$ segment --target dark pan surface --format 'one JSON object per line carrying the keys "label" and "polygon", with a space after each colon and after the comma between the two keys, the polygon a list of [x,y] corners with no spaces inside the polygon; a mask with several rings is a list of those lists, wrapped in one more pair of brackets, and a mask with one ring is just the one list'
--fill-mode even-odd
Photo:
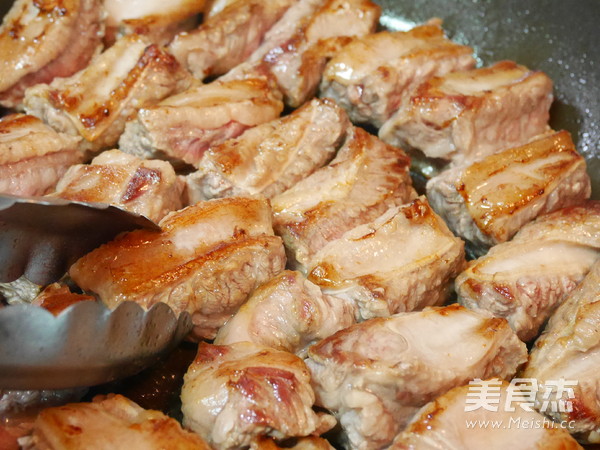
{"label": "dark pan surface", "polygon": [[565,129],[571,132],[578,149],[585,157],[588,163],[588,171],[593,180],[594,197],[600,199],[600,26],[600,0],[582,0],[570,1],[548,0],[376,0],[383,8],[382,24],[389,29],[405,29],[435,16],[444,19],[444,27],[451,38],[474,48],[482,65],[505,59],[510,59],[534,69],[542,70],[552,78],[555,84],[555,102],[551,111],[551,126],[556,129]]}

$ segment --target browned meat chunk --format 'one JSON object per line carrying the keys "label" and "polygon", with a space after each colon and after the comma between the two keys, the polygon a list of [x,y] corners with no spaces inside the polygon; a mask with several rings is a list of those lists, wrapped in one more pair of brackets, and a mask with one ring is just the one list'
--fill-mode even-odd
{"label": "browned meat chunk", "polygon": [[470,165],[453,168],[431,179],[427,184],[427,193],[433,207],[446,221],[452,230],[459,236],[472,243],[472,251],[479,255],[485,253],[490,246],[509,240],[524,225],[540,215],[583,202],[591,195],[591,187],[584,158],[578,154],[568,132],[562,131],[539,137],[524,146],[512,148],[490,156]]}
{"label": "browned meat chunk", "polygon": [[201,343],[195,360],[186,372],[181,396],[184,425],[202,436],[216,449],[230,449],[247,447],[255,438],[267,435],[281,440],[289,437],[317,435],[333,427],[335,419],[328,415],[315,413],[312,409],[315,397],[310,384],[310,376],[303,361],[291,353],[271,349],[246,342],[226,346],[217,346]]}
{"label": "browned meat chunk", "polygon": [[167,213],[182,208],[182,200],[183,182],[177,177],[173,168],[168,162],[152,160],[141,160],[135,157],[116,150],[104,152],[98,156],[88,165],[80,165],[72,166],[58,184],[54,196],[77,201],[105,203],[111,204],[145,216],[156,222],[160,221]]}
{"label": "browned meat chunk", "polygon": [[69,287],[58,283],[55,283],[48,286],[33,300],[32,304],[45,308],[55,316],[72,305],[82,301],[95,300],[93,296],[74,293],[70,291]]}
{"label": "browned meat chunk", "polygon": [[553,99],[552,82],[544,73],[533,71],[509,61],[503,61],[489,67],[469,71],[453,73],[431,79],[420,86],[411,98],[408,106],[399,110],[384,124],[379,133],[380,137],[390,144],[419,149],[428,157],[441,158],[458,162],[470,162],[499,150],[524,144],[531,138],[548,130],[549,109]]}
{"label": "browned meat chunk", "polygon": [[177,33],[194,28],[196,21],[196,15],[202,12],[205,5],[205,0],[171,0],[167,1],[157,0],[104,0],[104,6],[107,13],[105,42],[112,44],[117,39],[125,35],[132,34],[143,35],[158,45],[167,45]]}
{"label": "browned meat chunk", "polygon": [[156,450],[210,450],[209,446],[198,436],[183,429],[177,421],[158,411],[144,409],[130,400],[120,395],[111,395],[105,398],[98,396],[90,403],[75,403],[47,409],[41,412],[35,422],[32,436],[24,448],[34,450],[74,450],[83,449],[106,450],[121,448]]}
{"label": "browned meat chunk", "polygon": [[358,318],[364,320],[376,317],[385,317],[400,312],[422,309],[426,306],[440,305],[447,299],[452,287],[452,281],[465,266],[463,242],[451,233],[441,218],[435,214],[423,196],[411,203],[400,207],[393,207],[373,222],[359,226],[347,232],[339,239],[330,242],[315,254],[311,262],[309,280],[317,284],[327,293],[356,303],[359,310]]}
{"label": "browned meat chunk", "polygon": [[35,117],[21,114],[13,114],[0,119],[0,193],[24,196],[39,196],[45,194],[53,189],[58,181],[71,165],[82,162],[84,155],[78,148],[79,139],[63,133],[58,133]]}
{"label": "browned meat chunk", "polygon": [[[600,362],[600,263],[596,263],[582,283],[569,296],[551,317],[543,333],[538,339],[533,347],[528,364],[524,370],[523,377],[534,378],[538,381],[537,408],[542,409],[556,421],[565,421],[570,424],[569,432],[576,433],[580,439],[592,443],[600,443],[600,376],[598,369]],[[572,396],[565,391],[558,393],[559,387],[555,384],[561,380],[576,382],[576,386],[566,385],[572,392]],[[570,402],[571,410],[557,408],[561,401]]]}
{"label": "browned meat chunk", "polygon": [[343,48],[327,65],[320,88],[320,94],[334,99],[347,110],[353,122],[370,123],[379,127],[397,110],[407,104],[411,95],[420,84],[435,76],[442,76],[451,71],[472,69],[475,65],[472,48],[456,44],[445,38],[439,19],[405,32],[381,32],[358,39]]}
{"label": "browned meat chunk", "polygon": [[329,242],[339,238],[346,232],[357,226],[374,220],[391,207],[401,205],[413,199],[416,195],[412,187],[408,170],[410,160],[402,150],[389,146],[360,128],[355,128],[350,131],[348,138],[336,157],[329,165],[318,170],[288,190],[272,199],[275,231],[282,236],[291,256],[296,260],[293,264],[298,264],[298,268],[306,270],[315,253]]}
{"label": "browned meat chunk", "polygon": [[[535,411],[529,410],[529,405],[516,401],[510,401],[509,384],[498,379],[493,379],[455,388],[424,406],[413,419],[404,432],[396,438],[389,450],[438,450],[444,448],[455,448],[463,450],[477,450],[484,448],[491,450],[518,450],[543,449],[582,450],[581,446],[569,434],[567,430],[558,426],[535,426],[544,423],[544,417]],[[473,398],[477,388],[484,392],[493,392],[494,398],[499,403],[487,408],[496,409],[491,411],[483,407],[466,411],[466,407]],[[504,406],[507,402],[515,411],[509,411]],[[485,426],[486,423],[496,423],[501,426]]]}
{"label": "browned meat chunk", "polygon": [[70,78],[55,79],[50,85],[40,84],[28,90],[24,102],[26,111],[40,118],[57,130],[83,138],[81,148],[94,152],[115,146],[125,127],[126,121],[136,115],[139,108],[150,106],[168,96],[186,89],[191,84],[191,76],[177,62],[173,57],[154,44],[148,45],[148,40],[132,34],[121,39],[112,47],[94,59],[90,65]]}
{"label": "browned meat chunk", "polygon": [[537,335],[540,328],[564,299],[565,295],[574,290],[588,272],[600,254],[600,201],[589,201],[581,206],[566,208],[541,217],[526,226],[510,241],[493,247],[488,254],[470,263],[467,269],[456,280],[456,289],[461,303],[470,308],[486,311],[496,316],[506,318],[522,340],[529,341]]}
{"label": "browned meat chunk", "polygon": [[103,12],[101,0],[65,0],[58,2],[54,0],[17,0],[12,4],[12,8],[4,17],[0,31],[0,105],[7,107],[20,107],[26,89],[39,83],[49,83],[56,77],[67,77],[86,67],[94,55],[100,51],[104,30],[102,22]]}
{"label": "browned meat chunk", "polygon": [[142,230],[127,233],[83,257],[70,268],[70,275],[82,289],[94,292],[112,309],[125,300],[135,301],[146,309],[161,301],[168,304],[177,313],[186,311],[192,315],[196,337],[213,339],[218,329],[232,316],[254,290],[284,269],[285,257],[281,239],[273,235],[270,209],[266,201],[247,198],[231,198],[200,203],[169,215],[160,222],[161,232]]}
{"label": "browned meat chunk", "polygon": [[456,305],[442,308],[429,308],[421,312],[401,313],[389,318],[377,318],[350,327],[320,342],[309,349],[309,358],[306,362],[311,372],[318,405],[325,407],[336,414],[348,438],[350,447],[358,449],[378,449],[387,447],[420,407],[454,387],[462,385],[474,378],[511,377],[527,357],[527,350],[504,320],[481,315]]}
{"label": "browned meat chunk", "polygon": [[209,76],[222,75],[247,59],[259,46],[265,34],[281,17],[295,0],[239,0],[206,20],[198,29],[178,35],[169,46],[169,50],[181,64],[193,73],[196,78],[203,79]]}
{"label": "browned meat chunk", "polygon": [[353,324],[355,313],[354,303],[323,294],[320,289],[302,276],[299,272],[285,271],[256,290],[245,304],[240,309],[219,331],[214,343],[220,345],[224,345],[246,341],[260,345],[303,355],[309,345]]}
{"label": "browned meat chunk", "polygon": [[298,107],[315,95],[327,61],[354,38],[364,36],[376,30],[381,8],[369,0],[301,0],[281,20],[266,37],[264,42],[248,60],[248,64],[243,64],[228,74],[226,78],[236,78],[266,74],[273,77],[283,93],[286,104],[292,107]]}
{"label": "browned meat chunk", "polygon": [[164,158],[180,165],[184,162],[188,164],[198,164],[206,150],[238,136],[249,128],[277,118],[283,109],[280,94],[272,89],[269,83],[263,79],[248,79],[225,82],[217,81],[209,84],[193,87],[152,107],[141,109],[136,119],[128,123],[118,145],[125,152],[144,158]]}
{"label": "browned meat chunk", "polygon": [[238,138],[229,140],[219,146],[209,149],[204,155],[199,165],[200,170],[186,177],[191,204],[203,199],[241,195],[252,195],[259,194],[267,198],[271,198],[283,192],[330,161],[345,139],[350,124],[345,112],[329,99],[319,100],[315,99],[286,117],[260,125],[247,131]]}

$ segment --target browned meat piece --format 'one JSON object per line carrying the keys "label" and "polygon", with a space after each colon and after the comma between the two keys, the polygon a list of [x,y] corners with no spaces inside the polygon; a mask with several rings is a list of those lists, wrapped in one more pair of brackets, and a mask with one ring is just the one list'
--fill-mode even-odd
{"label": "browned meat piece", "polygon": [[187,177],[188,192],[191,204],[203,199],[241,195],[252,195],[259,194],[267,198],[280,194],[330,161],[345,139],[350,123],[344,111],[329,99],[319,100],[315,99],[286,117],[263,124],[249,130],[236,139],[232,139],[207,151],[199,164],[199,170]]}
{"label": "browned meat piece", "polygon": [[360,128],[353,128],[350,132],[348,138],[336,157],[328,166],[320,169],[285,192],[272,199],[275,230],[283,239],[298,268],[306,270],[315,253],[333,240],[339,238],[346,232],[357,226],[374,220],[391,207],[403,204],[413,199],[416,195],[412,187],[408,171],[410,160],[401,149],[389,146]]}
{"label": "browned meat piece", "polygon": [[183,181],[177,177],[173,168],[168,162],[153,160],[142,160],[117,150],[105,151],[98,156],[88,165],[77,165],[70,168],[58,184],[54,196],[76,201],[106,203],[114,205],[145,216],[156,222],[160,221],[167,213],[183,208],[182,201]]}
{"label": "browned meat piece", "polygon": [[479,255],[484,254],[490,246],[509,240],[524,225],[540,215],[583,202],[591,195],[591,188],[584,158],[578,154],[568,132],[562,131],[537,138],[525,145],[500,152],[468,166],[452,168],[427,182],[427,193],[433,207],[446,221],[455,234],[472,243],[472,250]]}
{"label": "browned meat piece", "polygon": [[290,442],[286,442],[281,447],[271,438],[259,437],[250,443],[250,450],[285,450],[283,449],[292,450],[334,450],[330,443],[325,439],[315,436],[309,436],[307,437],[297,438]]}
{"label": "browned meat piece", "polygon": [[486,311],[496,316],[506,318],[522,340],[528,341],[537,336],[539,329],[564,299],[565,295],[575,289],[600,255],[600,201],[589,201],[582,206],[565,208],[541,217],[526,226],[510,241],[493,247],[487,255],[469,263],[467,270],[460,274],[456,280],[456,288],[461,304],[473,309]]}
{"label": "browned meat piece", "polygon": [[141,109],[136,119],[128,123],[119,142],[121,150],[143,158],[159,158],[168,159],[178,166],[183,163],[198,164],[206,150],[227,140],[239,136],[247,129],[277,118],[283,109],[280,94],[272,89],[269,83],[263,79],[248,79],[225,82],[216,81],[212,83],[191,88],[165,100],[153,107]]}
{"label": "browned meat piece", "polygon": [[[528,450],[533,449],[582,450],[581,446],[570,436],[568,431],[557,424],[551,428],[551,422],[535,411],[527,411],[528,405],[509,400],[508,382],[495,379],[466,386],[457,387],[424,406],[413,419],[404,432],[395,439],[389,450],[437,450],[444,449],[479,450],[483,448],[490,450]],[[493,388],[487,383],[493,383],[494,387],[499,387],[498,391],[494,390],[496,404],[490,407],[498,410],[490,411],[483,407],[470,411],[465,411],[466,407],[473,398],[474,389],[477,388],[491,392]],[[504,406],[508,400],[515,411],[508,411]],[[497,422],[500,426],[484,425]]]}
{"label": "browned meat piece", "polygon": [[400,312],[422,309],[426,306],[440,305],[447,299],[452,287],[452,280],[465,268],[464,243],[451,233],[441,218],[435,214],[423,196],[411,203],[400,207],[393,207],[373,222],[359,226],[347,232],[339,239],[330,242],[314,255],[311,262],[309,280],[321,287],[325,293],[356,303],[359,311],[358,318],[364,320],[376,317],[385,317]]}
{"label": "browned meat piece", "polygon": [[533,71],[509,61],[503,61],[489,67],[469,71],[453,73],[431,79],[420,86],[411,98],[408,106],[399,110],[384,124],[379,133],[380,137],[389,144],[419,149],[428,157],[441,158],[458,162],[470,162],[499,150],[524,144],[531,138],[548,130],[549,109],[553,99],[552,82],[544,73]]}
{"label": "browned meat piece", "polygon": [[328,64],[324,72],[320,90],[322,96],[331,97],[347,110],[352,121],[360,123],[370,123],[379,127],[397,110],[407,103],[411,95],[420,84],[435,76],[442,76],[451,71],[472,69],[475,65],[472,48],[453,43],[444,36],[440,20],[439,19],[405,32],[381,32],[358,39],[343,48]]}
{"label": "browned meat piece", "polygon": [[105,42],[112,44],[117,39],[128,34],[137,34],[145,36],[158,45],[167,45],[177,33],[194,28],[197,20],[196,16],[204,10],[205,0],[171,0],[167,1],[157,0],[104,0],[104,6],[107,13]]}
{"label": "browned meat piece", "polygon": [[309,358],[306,362],[311,373],[317,399],[317,404],[335,412],[348,438],[350,447],[361,450],[386,448],[420,407],[452,388],[466,383],[473,378],[510,377],[527,358],[527,350],[504,320],[481,315],[456,305],[441,308],[428,308],[421,312],[401,313],[389,318],[377,318],[349,327],[309,348]]}
{"label": "browned meat piece", "polygon": [[78,150],[79,139],[63,133],[58,133],[35,117],[21,114],[13,114],[0,119],[0,193],[24,196],[40,196],[52,190],[69,166],[82,162],[84,156],[82,152]]}
{"label": "browned meat piece", "polygon": [[330,415],[313,413],[314,394],[310,384],[310,376],[302,360],[293,354],[263,347],[247,342],[226,346],[218,346],[201,343],[195,360],[186,373],[181,396],[184,425],[197,433],[209,442],[215,449],[227,449],[242,448],[251,444],[254,439],[260,436],[271,436],[277,439],[284,439],[288,437],[317,435],[333,427],[335,420]]}
{"label": "browned meat piece", "polygon": [[251,342],[260,345],[303,355],[311,344],[353,324],[355,312],[354,303],[323,294],[320,289],[297,272],[285,271],[256,290],[249,299],[239,310],[219,331],[214,343],[220,345],[226,345],[238,342]]}
{"label": "browned meat piece", "polygon": [[132,401],[120,395],[111,395],[107,397],[97,397],[90,403],[75,403],[47,409],[40,413],[35,423],[32,435],[24,448],[34,450],[77,450],[81,449],[110,450],[117,448],[123,448],[155,450],[210,450],[209,446],[198,436],[183,429],[177,421],[158,411],[144,409]]}
{"label": "browned meat piece", "polygon": [[240,0],[207,0],[205,6],[203,15],[207,18],[210,18],[224,10],[227,7]]}
{"label": "browned meat piece", "polygon": [[168,304],[177,313],[186,311],[192,314],[196,337],[213,339],[218,328],[226,322],[246,300],[251,292],[284,269],[285,257],[281,239],[273,235],[270,209],[266,201],[247,198],[231,198],[203,202],[166,216],[160,223],[161,232],[142,230],[127,233],[83,257],[70,268],[70,275],[82,289],[95,292],[112,309],[125,300],[135,301],[146,309],[161,301]]}
{"label": "browned meat piece", "polygon": [[0,32],[0,105],[7,107],[20,107],[25,90],[29,87],[39,83],[49,83],[56,77],[67,77],[86,67],[94,55],[100,51],[102,35],[104,34],[102,0],[65,0],[58,2],[54,0],[15,0],[11,9],[4,17]]}
{"label": "browned meat piece", "polygon": [[239,66],[227,75],[228,79],[260,75],[273,76],[284,95],[285,103],[293,108],[298,107],[315,95],[327,61],[355,37],[365,36],[375,30],[380,16],[380,7],[369,0],[302,0],[296,4],[296,8],[291,8],[288,12],[266,37],[264,43],[249,58],[247,63]]}
{"label": "browned meat piece", "polygon": [[[569,422],[571,433],[577,433],[579,438],[590,443],[600,444],[600,376],[598,369],[600,362],[600,263],[596,263],[582,283],[569,296],[551,317],[543,333],[533,346],[528,364],[522,376],[538,380],[537,408],[542,409],[555,420]],[[573,397],[566,392],[558,392],[559,387],[554,384],[561,380],[578,383],[567,387],[572,389]],[[570,402],[572,411],[547,406],[552,404],[557,405],[559,401]]]}
{"label": "browned meat piece", "polygon": [[259,46],[265,34],[281,17],[295,0],[239,0],[206,20],[198,29],[178,35],[169,46],[169,50],[181,64],[193,73],[196,78],[203,79],[209,76],[215,76],[224,74],[247,59]]}
{"label": "browned meat piece", "polygon": [[82,301],[95,300],[93,296],[72,293],[68,286],[62,285],[58,283],[54,283],[45,288],[33,301],[32,304],[42,307],[46,309],[56,316],[65,309],[74,304]]}
{"label": "browned meat piece", "polygon": [[57,130],[76,136],[83,136],[82,149],[93,151],[115,146],[124,129],[126,121],[136,115],[138,109],[149,106],[168,96],[186,89],[191,84],[191,76],[177,62],[173,57],[154,44],[148,45],[148,41],[136,35],[121,38],[116,44],[93,60],[89,66],[71,77],[54,80],[50,85],[41,84],[29,89],[26,94],[24,101],[26,111],[40,118]]}

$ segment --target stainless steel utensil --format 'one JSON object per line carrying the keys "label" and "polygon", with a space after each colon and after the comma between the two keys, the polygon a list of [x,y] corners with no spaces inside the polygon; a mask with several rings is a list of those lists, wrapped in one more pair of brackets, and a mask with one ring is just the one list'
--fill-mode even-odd
{"label": "stainless steel utensil", "polygon": [[[0,389],[32,390],[37,389],[57,389],[95,385],[134,374],[153,363],[163,354],[179,343],[192,327],[191,319],[187,313],[177,317],[168,305],[160,303],[147,310],[132,302],[125,302],[112,311],[99,301],[85,301],[74,304],[56,316],[41,307],[25,304],[0,308]],[[147,218],[109,205],[84,203],[46,197],[36,198],[23,198],[5,195],[0,197],[0,273],[0,282],[12,282],[23,275],[36,284],[45,285],[60,279],[74,261],[93,249],[110,240],[120,233],[142,227],[160,231],[159,227]]]}

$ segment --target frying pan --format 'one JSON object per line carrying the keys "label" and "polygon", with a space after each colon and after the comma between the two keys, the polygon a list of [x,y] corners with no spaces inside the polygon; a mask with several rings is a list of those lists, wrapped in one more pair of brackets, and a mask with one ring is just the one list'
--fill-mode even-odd
{"label": "frying pan", "polygon": [[[586,158],[593,183],[593,196],[600,199],[600,31],[597,23],[600,18],[600,0],[559,1],[554,0],[374,0],[382,6],[382,27],[394,30],[405,30],[434,16],[444,19],[444,28],[453,40],[473,47],[481,65],[504,59],[510,59],[534,69],[545,71],[555,82],[555,100],[551,112],[551,126],[555,129],[565,129],[571,132],[578,149]],[[182,374],[193,357],[196,349],[184,344],[163,363],[133,378],[94,389],[92,393],[120,391],[145,407],[168,410],[177,402],[177,393]],[[12,0],[0,0],[0,16],[4,14],[12,5]],[[163,386],[165,379],[177,380],[173,386]],[[162,392],[167,397],[158,402],[155,397],[157,392]]]}
{"label": "frying pan", "polygon": [[551,126],[555,129],[565,129],[570,131],[580,153],[586,158],[589,173],[593,181],[593,197],[600,200],[600,26],[600,0],[559,1],[554,0],[375,0],[382,8],[382,26],[395,30],[407,29],[432,17],[441,17],[444,21],[444,28],[453,40],[473,47],[481,64],[489,64],[497,60],[509,59],[549,74],[555,84],[555,101],[551,110]]}

